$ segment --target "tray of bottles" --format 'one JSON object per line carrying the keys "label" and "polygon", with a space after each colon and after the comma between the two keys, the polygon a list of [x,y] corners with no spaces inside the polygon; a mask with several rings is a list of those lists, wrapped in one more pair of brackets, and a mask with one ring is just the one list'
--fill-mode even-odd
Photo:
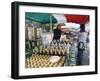
{"label": "tray of bottles", "polygon": [[53,64],[50,60],[50,57],[52,56],[48,55],[34,54],[32,54],[32,56],[25,59],[25,68],[41,68],[45,67],[43,68],[48,67],[60,67],[64,66],[64,62],[65,58],[66,57],[60,56],[60,60],[58,62],[54,63]]}

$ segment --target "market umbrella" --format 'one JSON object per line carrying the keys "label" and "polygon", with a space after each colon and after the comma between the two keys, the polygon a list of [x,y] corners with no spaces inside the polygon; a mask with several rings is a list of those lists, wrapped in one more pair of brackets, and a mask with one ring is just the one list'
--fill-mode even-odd
{"label": "market umbrella", "polygon": [[65,14],[65,16],[67,20],[67,22],[77,23],[78,24],[84,24],[88,22],[89,20],[89,15],[80,15],[76,14],[78,15],[74,14]]}
{"label": "market umbrella", "polygon": [[56,19],[58,24],[59,23],[66,23],[67,21],[67,20],[64,14],[58,14],[54,13],[52,14]]}
{"label": "market umbrella", "polygon": [[51,15],[53,14],[47,13],[38,13],[26,12],[25,14],[25,18],[29,20],[38,22],[42,24],[53,23],[57,23],[57,21],[55,17],[53,16]]}

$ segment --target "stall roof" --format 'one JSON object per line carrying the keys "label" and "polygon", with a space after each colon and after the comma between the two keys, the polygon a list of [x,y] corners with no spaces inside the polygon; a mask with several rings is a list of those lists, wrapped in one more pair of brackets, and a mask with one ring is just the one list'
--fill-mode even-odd
{"label": "stall roof", "polygon": [[[54,23],[57,23],[57,20],[53,17],[55,16],[51,16],[53,15],[49,13],[38,13],[26,12],[25,14],[25,18],[31,20],[31,21],[35,21],[43,24],[52,23],[50,22]],[[50,16],[51,18],[53,20],[50,20]]]}
{"label": "stall roof", "polygon": [[80,24],[84,24],[88,22],[89,20],[89,15],[80,15],[76,14],[78,15],[72,14],[65,14],[65,16],[68,22],[70,22]]}

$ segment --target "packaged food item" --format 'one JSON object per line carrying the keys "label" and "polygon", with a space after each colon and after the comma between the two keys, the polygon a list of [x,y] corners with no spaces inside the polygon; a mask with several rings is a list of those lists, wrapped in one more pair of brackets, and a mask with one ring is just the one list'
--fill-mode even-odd
{"label": "packaged food item", "polygon": [[50,62],[54,63],[59,62],[60,58],[59,56],[51,56],[50,58]]}

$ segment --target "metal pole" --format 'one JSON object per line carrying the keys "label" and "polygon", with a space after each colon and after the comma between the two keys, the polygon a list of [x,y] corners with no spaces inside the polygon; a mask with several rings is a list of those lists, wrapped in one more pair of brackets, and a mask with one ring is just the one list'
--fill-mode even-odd
{"label": "metal pole", "polygon": [[52,15],[50,15],[50,27],[51,39],[52,37],[52,31],[53,33],[52,28],[53,30],[52,25]]}

